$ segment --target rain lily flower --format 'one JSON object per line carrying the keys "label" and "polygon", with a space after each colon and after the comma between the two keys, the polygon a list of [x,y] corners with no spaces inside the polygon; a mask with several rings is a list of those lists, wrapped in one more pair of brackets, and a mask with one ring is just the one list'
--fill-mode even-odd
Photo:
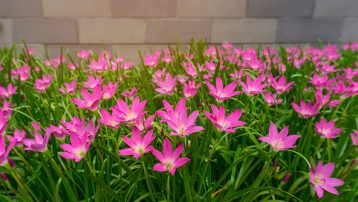
{"label": "rain lily flower", "polygon": [[41,79],[36,79],[35,83],[34,86],[35,84],[35,89],[41,92],[47,91],[46,90],[49,86],[51,84],[52,78],[52,74],[51,72],[49,76],[43,75],[43,78]]}
{"label": "rain lily flower", "polygon": [[270,82],[271,86],[275,89],[277,93],[282,93],[290,90],[295,82],[291,81],[291,82],[286,83],[286,77],[284,76],[280,77],[278,81],[270,75]]}
{"label": "rain lily flower", "polygon": [[96,77],[96,78],[92,76],[90,76],[89,75],[88,80],[87,82],[83,82],[83,87],[89,89],[93,90],[94,89],[98,86],[102,86],[101,85],[103,81],[101,78],[101,76]]}
{"label": "rain lily flower", "polygon": [[184,95],[186,98],[193,97],[197,94],[197,89],[201,87],[200,83],[198,84],[195,83],[195,81],[188,81],[188,83],[184,83],[184,89],[183,87]]}
{"label": "rain lily flower", "polygon": [[278,104],[281,104],[282,103],[282,99],[277,99],[276,96],[277,98],[277,94],[272,95],[271,93],[267,92],[265,94],[265,100],[268,105],[271,106]]}
{"label": "rain lily flower", "polygon": [[243,91],[247,94],[252,95],[260,94],[266,91],[266,90],[263,89],[269,85],[270,84],[262,84],[262,83],[264,80],[264,76],[262,75],[258,77],[254,80],[249,76],[247,74],[246,79],[246,83],[239,81],[239,82],[242,86],[243,87]]}
{"label": "rain lily flower", "polygon": [[8,162],[8,155],[12,149],[16,142],[10,142],[9,146],[6,149],[6,144],[5,139],[4,137],[0,135],[0,166],[2,166],[6,163]]}
{"label": "rain lily flower", "polygon": [[121,122],[117,120],[115,115],[111,115],[107,110],[103,109],[101,109],[100,112],[102,117],[99,121],[103,124],[109,127],[109,128],[116,129],[120,126]]}
{"label": "rain lily flower", "polygon": [[316,192],[319,198],[322,198],[324,195],[324,190],[325,190],[333,194],[338,195],[339,194],[335,187],[340,186],[344,184],[344,181],[340,179],[336,178],[332,178],[330,177],[333,172],[335,167],[335,163],[327,163],[324,166],[320,160],[316,168],[311,168],[309,173],[310,179],[310,183],[313,185]]}
{"label": "rain lily flower", "polygon": [[65,139],[67,134],[68,134],[68,131],[61,125],[60,125],[57,127],[51,124],[49,129],[56,139],[60,140],[64,140]]}
{"label": "rain lily flower", "polygon": [[116,119],[121,122],[133,123],[141,117],[147,112],[143,111],[145,106],[147,102],[146,100],[140,102],[139,97],[137,97],[133,100],[131,108],[121,99],[118,99],[117,101],[117,105],[113,107],[113,112],[115,116]]}
{"label": "rain lily flower", "polygon": [[15,146],[21,145],[26,136],[26,132],[24,130],[20,130],[16,128],[14,132],[14,136],[12,136],[8,135],[7,138],[8,138],[10,142],[14,142]]}
{"label": "rain lily flower", "polygon": [[162,68],[164,69],[159,69],[156,71],[154,73],[152,77],[152,82],[156,84],[158,84],[156,83],[163,79],[166,74],[166,68]]}
{"label": "rain lily flower", "polygon": [[153,147],[154,146],[149,146],[151,143],[155,138],[153,134],[154,130],[150,130],[143,138],[139,130],[135,127],[133,127],[132,132],[132,138],[130,138],[126,136],[123,137],[123,141],[131,148],[120,149],[119,154],[121,156],[128,156],[133,155],[136,160],[138,160],[141,155],[148,152],[152,151]]}
{"label": "rain lily flower", "polygon": [[64,83],[64,87],[60,87],[59,90],[62,94],[66,94],[67,93],[71,95],[75,92],[77,85],[77,81],[75,80],[70,83]]}
{"label": "rain lily flower", "polygon": [[358,130],[356,130],[351,134],[350,134],[352,141],[354,145],[358,145]]}
{"label": "rain lily flower", "polygon": [[84,49],[83,49],[79,51],[78,50],[77,57],[85,60],[86,59],[90,56],[90,52]]}
{"label": "rain lily flower", "polygon": [[51,132],[50,130],[46,130],[45,136],[43,138],[42,136],[38,130],[35,130],[34,133],[34,139],[25,138],[23,141],[23,144],[27,147],[23,149],[25,150],[29,150],[35,152],[43,152],[47,150],[47,147]]}
{"label": "rain lily flower", "polygon": [[146,55],[144,59],[144,65],[151,67],[157,66],[158,64],[159,55],[155,54],[148,54],[150,55]]}
{"label": "rain lily flower", "polygon": [[308,118],[314,116],[318,114],[319,104],[313,104],[312,101],[310,101],[306,104],[302,99],[300,102],[300,106],[299,106],[295,103],[291,103],[292,106],[295,111],[304,118]]}
{"label": "rain lily flower", "polygon": [[16,93],[17,89],[16,85],[15,87],[11,84],[10,84],[6,87],[8,88],[5,88],[1,86],[0,87],[0,97],[6,98],[10,98],[12,95]]}
{"label": "rain lily flower", "polygon": [[118,86],[118,82],[112,83],[113,82],[109,82],[108,85],[103,85],[103,93],[102,98],[106,100],[111,99],[115,94]]}
{"label": "rain lily flower", "polygon": [[314,73],[313,77],[310,78],[310,83],[314,85],[315,87],[320,88],[324,87],[334,81],[332,80],[328,80],[328,75],[326,74],[321,77],[316,73]]}
{"label": "rain lily flower", "polygon": [[85,117],[81,120],[76,116],[74,117],[73,117],[71,121],[67,122],[63,120],[61,120],[61,124],[65,127],[66,127],[67,131],[70,133],[77,133],[77,131],[76,126],[80,125],[84,125],[85,123]]}
{"label": "rain lily flower", "polygon": [[152,124],[155,117],[155,115],[150,115],[152,116],[148,116],[144,121],[143,117],[141,117],[137,120],[134,122],[134,126],[140,130],[142,132],[150,128],[151,126],[152,128]]}
{"label": "rain lily flower", "polygon": [[153,170],[161,172],[165,172],[167,171],[171,173],[173,176],[175,173],[176,169],[182,166],[187,163],[190,159],[185,157],[184,158],[180,158],[180,156],[183,150],[184,146],[184,144],[180,144],[173,152],[172,146],[168,138],[165,138],[164,142],[163,143],[163,152],[161,152],[155,149],[152,150],[153,155],[161,162],[154,165]]}
{"label": "rain lily flower", "polygon": [[222,79],[219,77],[217,77],[216,80],[216,86],[215,88],[212,84],[207,81],[206,80],[206,84],[210,90],[209,94],[216,98],[219,102],[221,102],[228,99],[241,93],[241,91],[235,91],[235,90],[237,86],[237,82],[233,82],[224,87],[223,84]]}
{"label": "rain lily flower", "polygon": [[337,134],[338,134],[344,129],[340,128],[334,128],[335,124],[335,121],[331,120],[333,121],[327,122],[328,121],[324,118],[322,119],[316,123],[316,127],[315,129],[317,133],[321,136],[325,138],[335,138]]}
{"label": "rain lily flower", "polygon": [[170,133],[173,136],[187,136],[193,133],[204,130],[203,126],[199,126],[195,125],[195,122],[199,114],[199,111],[195,111],[191,114],[188,117],[187,112],[187,107],[185,107],[186,99],[182,98],[178,103],[175,109],[175,111],[172,107],[166,100],[163,100],[164,108],[165,106],[166,111],[163,111],[159,110],[156,114],[162,118],[162,122],[166,122],[170,128],[174,130],[174,131]]}
{"label": "rain lily flower", "polygon": [[297,146],[293,144],[295,144],[298,138],[300,138],[300,136],[298,135],[288,135],[288,126],[284,127],[279,133],[274,123],[271,122],[270,125],[269,132],[268,136],[262,137],[259,138],[259,140],[267,143],[271,145],[272,149],[273,149],[276,151],[281,151],[292,148],[294,148]]}
{"label": "rain lily flower", "polygon": [[61,144],[60,147],[66,152],[61,153],[60,155],[62,158],[71,159],[77,162],[81,161],[87,153],[89,149],[90,145],[91,144],[87,141],[87,137],[86,135],[82,135],[81,137],[75,134],[71,134],[70,136],[70,140],[71,144]]}
{"label": "rain lily flower", "polygon": [[87,141],[90,142],[92,142],[97,134],[100,126],[100,124],[99,124],[95,127],[93,122],[94,121],[90,120],[86,123],[85,124],[85,119],[84,117],[81,121],[78,117],[74,117],[70,122],[66,122],[62,120],[61,123],[65,126],[67,130],[63,130],[66,134],[71,135],[75,134],[76,135],[80,138],[85,135],[87,137]]}
{"label": "rain lily flower", "polygon": [[172,94],[176,87],[176,80],[177,80],[174,76],[174,78],[169,74],[171,73],[167,73],[165,79],[166,80],[160,80],[155,83],[160,87],[154,90],[162,94]]}
{"label": "rain lily flower", "polygon": [[215,105],[211,105],[211,108],[213,112],[212,114],[207,111],[204,111],[204,113],[207,117],[215,126],[219,131],[224,131],[230,133],[235,132],[235,128],[246,124],[246,122],[239,121],[240,118],[242,114],[242,110],[237,110],[233,111],[230,115],[226,116],[224,107],[220,105],[219,110]]}
{"label": "rain lily flower", "polygon": [[0,107],[0,136],[4,135],[5,133],[8,121],[9,117],[10,118],[12,111],[10,108],[11,106],[10,107],[10,103],[9,101],[5,101],[4,104],[3,108]]}
{"label": "rain lily flower", "polygon": [[91,60],[89,65],[87,66],[92,70],[98,72],[100,72],[108,69],[108,66],[106,57],[105,57],[103,53],[98,59],[98,61],[97,61],[94,59]]}
{"label": "rain lily flower", "polygon": [[87,141],[90,142],[92,142],[97,134],[100,126],[100,124],[98,124],[95,128],[95,126],[92,120],[89,120],[85,126],[85,124],[77,125],[76,128],[77,134],[80,138],[81,137],[84,135],[87,137]]}
{"label": "rain lily flower", "polygon": [[125,92],[121,95],[130,99],[133,99],[136,94],[138,91],[138,89],[137,88],[133,88],[129,90],[128,89],[124,91]]}
{"label": "rain lily flower", "polygon": [[188,75],[194,78],[198,77],[197,76],[197,72],[193,64],[190,61],[186,62],[184,61],[181,63],[183,67],[184,67],[187,74]]}
{"label": "rain lily flower", "polygon": [[15,80],[17,80],[19,78],[21,82],[27,81],[30,76],[30,70],[31,68],[26,64],[25,64],[21,67],[20,67],[16,70],[12,69],[11,72],[12,75]]}
{"label": "rain lily flower", "polygon": [[100,86],[97,86],[93,91],[91,95],[87,90],[83,88],[81,91],[82,97],[83,95],[83,100],[78,98],[74,98],[73,97],[72,102],[77,105],[78,108],[83,109],[88,109],[92,111],[96,110],[100,103],[100,102],[102,95],[102,91]]}

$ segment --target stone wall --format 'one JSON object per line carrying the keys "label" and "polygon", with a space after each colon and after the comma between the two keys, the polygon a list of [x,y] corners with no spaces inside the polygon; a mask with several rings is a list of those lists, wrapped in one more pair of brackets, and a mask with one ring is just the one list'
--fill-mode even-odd
{"label": "stone wall", "polygon": [[84,48],[116,50],[121,54],[136,54],[138,49],[146,50],[161,48],[167,44],[188,43],[192,37],[198,38],[204,38],[211,43],[220,43],[225,40],[230,41],[238,45],[275,44],[292,44],[322,41],[323,42],[358,41],[358,0],[0,0],[0,44],[21,43],[24,39],[34,48],[43,52],[46,47],[51,53],[56,54],[61,46],[73,49]]}

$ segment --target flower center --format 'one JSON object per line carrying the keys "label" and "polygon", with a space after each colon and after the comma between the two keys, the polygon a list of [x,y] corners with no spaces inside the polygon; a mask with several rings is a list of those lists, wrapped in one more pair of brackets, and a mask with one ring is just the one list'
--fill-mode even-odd
{"label": "flower center", "polygon": [[325,184],[325,182],[320,176],[316,176],[315,178],[314,176],[314,183],[317,185],[321,185]]}
{"label": "flower center", "polygon": [[272,144],[272,147],[277,150],[283,148],[284,142],[283,143],[282,139],[278,138],[280,139],[275,139]]}
{"label": "flower center", "polygon": [[171,159],[167,159],[165,163],[164,162],[164,167],[168,170],[170,170],[174,168],[174,161]]}
{"label": "flower center", "polygon": [[137,145],[134,149],[135,152],[139,154],[142,154],[144,151],[145,150],[143,145],[139,144],[140,145]]}

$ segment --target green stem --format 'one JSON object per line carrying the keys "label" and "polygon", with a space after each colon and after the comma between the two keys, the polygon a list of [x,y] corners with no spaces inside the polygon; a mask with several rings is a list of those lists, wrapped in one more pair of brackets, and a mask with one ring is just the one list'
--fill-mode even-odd
{"label": "green stem", "polygon": [[147,185],[147,186],[149,190],[152,201],[156,201],[154,195],[153,196],[153,191],[151,185],[148,175],[144,160],[143,158],[142,160],[142,164],[144,172],[145,178]]}

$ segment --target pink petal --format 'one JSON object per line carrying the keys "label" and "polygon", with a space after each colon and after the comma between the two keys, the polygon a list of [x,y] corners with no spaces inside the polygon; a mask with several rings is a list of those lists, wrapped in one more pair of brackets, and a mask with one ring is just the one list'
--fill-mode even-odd
{"label": "pink petal", "polygon": [[333,194],[338,195],[339,194],[337,190],[333,187],[326,184],[321,185],[322,188],[327,191]]}
{"label": "pink petal", "polygon": [[119,155],[122,156],[127,156],[134,155],[134,153],[133,149],[129,148],[124,148],[126,149],[122,149],[119,151]]}
{"label": "pink petal", "polygon": [[278,136],[278,132],[276,127],[274,123],[272,122],[270,122],[269,132],[268,137],[276,139]]}
{"label": "pink petal", "polygon": [[336,178],[326,178],[325,181],[327,184],[334,187],[343,185],[344,183],[344,181],[340,179]]}
{"label": "pink petal", "polygon": [[165,138],[163,145],[163,155],[166,156],[172,156],[172,147],[171,143],[168,138]]}
{"label": "pink petal", "polygon": [[178,168],[182,166],[188,162],[189,161],[191,160],[188,158],[182,158],[178,159],[176,162],[175,160],[174,167]]}
{"label": "pink petal", "polygon": [[154,165],[153,170],[161,172],[163,172],[167,171],[165,167],[164,167],[162,163],[158,163]]}

